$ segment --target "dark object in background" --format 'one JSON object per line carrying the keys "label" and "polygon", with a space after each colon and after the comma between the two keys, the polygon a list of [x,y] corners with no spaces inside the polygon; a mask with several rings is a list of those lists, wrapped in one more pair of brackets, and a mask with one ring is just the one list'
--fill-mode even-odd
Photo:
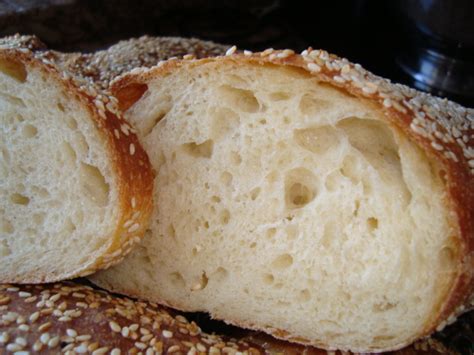
{"label": "dark object in background", "polygon": [[0,35],[7,35],[19,32],[23,34],[36,34],[53,49],[90,51],[103,48],[119,40],[144,34],[192,37],[197,37],[223,43],[236,44],[241,48],[259,50],[271,47],[301,50],[308,47],[323,48],[361,64],[377,74],[459,102],[467,106],[474,107],[474,39],[474,3],[470,0],[399,0],[393,1],[359,0],[306,1],[290,0],[192,0],[143,0],[134,2],[123,0],[18,0],[0,2]]}
{"label": "dark object in background", "polygon": [[459,101],[472,103],[474,99],[474,2],[470,0],[453,0],[449,1],[437,0],[399,0],[399,10],[402,15],[404,30],[404,35],[408,40],[404,49],[397,57],[397,62],[406,73],[411,77],[413,86],[422,90],[430,91],[440,96],[449,96]]}

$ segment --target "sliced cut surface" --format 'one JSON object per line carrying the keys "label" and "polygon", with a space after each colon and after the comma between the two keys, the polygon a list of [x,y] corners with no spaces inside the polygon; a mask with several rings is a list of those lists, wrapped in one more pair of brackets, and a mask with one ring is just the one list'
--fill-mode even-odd
{"label": "sliced cut surface", "polygon": [[124,115],[134,125],[157,173],[154,189],[155,210],[150,231],[141,245],[120,264],[93,277],[94,282],[109,289],[146,298],[188,311],[204,311],[228,322],[269,331],[276,336],[325,348],[368,351],[401,347],[423,333],[447,296],[454,281],[459,253],[446,200],[446,186],[437,163],[396,127],[373,105],[319,80],[307,72],[282,66],[239,63],[229,60],[216,60],[178,66],[174,69],[147,73],[138,79],[149,88]]}
{"label": "sliced cut surface", "polygon": [[[108,112],[99,115],[98,109],[90,98],[70,81],[63,79],[57,69],[19,51],[3,49],[0,53],[0,262],[0,282],[45,282],[89,274],[99,267],[105,267],[119,258],[130,247],[133,238],[142,236],[151,210],[151,188],[142,184],[152,182],[152,175],[147,160],[134,135],[127,131],[127,140],[117,138],[113,129],[131,129],[128,124]],[[140,173],[124,173],[125,169],[135,166],[138,170],[140,160],[142,165]],[[130,157],[129,144],[137,151],[135,157]],[[131,232],[127,229],[136,223],[143,223],[138,225]],[[143,193],[142,197],[134,197],[137,190]],[[125,153],[119,152],[120,143]],[[123,226],[130,219],[128,228]]]}

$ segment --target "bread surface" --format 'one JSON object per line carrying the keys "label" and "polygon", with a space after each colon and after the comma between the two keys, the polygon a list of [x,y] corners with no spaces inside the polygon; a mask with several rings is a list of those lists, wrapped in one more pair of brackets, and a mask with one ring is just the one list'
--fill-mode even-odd
{"label": "bread surface", "polygon": [[114,100],[71,71],[64,71],[57,62],[57,54],[46,50],[38,38],[16,36],[0,39],[0,121],[0,197],[0,282],[47,282],[91,274],[99,268],[104,268],[119,261],[143,235],[152,211],[152,187],[153,175],[149,161],[130,125],[125,121],[114,107]]}
{"label": "bread surface", "polygon": [[446,325],[468,308],[472,291],[473,247],[473,112],[449,101],[438,99],[375,76],[356,65],[322,51],[306,51],[300,56],[290,51],[264,51],[203,60],[168,61],[150,70],[137,70],[117,80],[111,87],[128,119],[135,127],[157,173],[154,186],[155,210],[150,233],[123,263],[93,276],[92,280],[107,289],[152,300],[187,311],[205,311],[227,322],[268,332],[279,338],[330,349],[378,351],[400,348]]}
{"label": "bread surface", "polygon": [[[0,353],[13,353],[20,351],[32,353],[99,354],[173,354],[276,354],[294,355],[298,354],[311,355],[348,355],[340,352],[328,352],[318,349],[280,341],[261,333],[245,331],[234,331],[233,337],[214,334],[201,330],[200,325],[173,310],[148,302],[135,300],[116,295],[81,284],[69,282],[35,285],[0,285]],[[434,339],[428,339],[392,354],[397,355],[428,354],[455,354]]]}

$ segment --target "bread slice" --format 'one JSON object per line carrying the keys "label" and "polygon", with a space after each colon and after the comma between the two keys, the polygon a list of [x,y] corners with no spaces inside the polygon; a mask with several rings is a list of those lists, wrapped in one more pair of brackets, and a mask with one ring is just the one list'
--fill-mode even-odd
{"label": "bread slice", "polygon": [[126,112],[125,116],[135,127],[157,173],[154,189],[155,207],[150,233],[122,264],[92,276],[93,282],[110,290],[159,302],[182,310],[206,312],[229,323],[262,330],[283,339],[325,348],[358,351],[380,351],[399,348],[446,325],[465,309],[473,288],[474,194],[473,111],[374,76],[358,66],[322,51],[308,51],[296,56],[291,50],[256,52],[202,60],[172,60],[150,70],[136,70],[116,81],[111,88]]}
{"label": "bread slice", "polygon": [[74,78],[74,73],[62,72],[55,63],[55,53],[46,51],[37,38],[16,36],[0,40],[0,282],[46,282],[87,275],[98,269],[107,267],[119,261],[143,235],[152,211],[152,188],[153,174],[147,156],[141,147],[130,125],[115,112],[111,99],[80,78]]}

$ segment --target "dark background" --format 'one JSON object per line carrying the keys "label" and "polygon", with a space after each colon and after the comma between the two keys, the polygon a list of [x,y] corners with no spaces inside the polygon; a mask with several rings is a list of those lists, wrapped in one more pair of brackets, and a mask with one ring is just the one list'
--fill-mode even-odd
{"label": "dark background", "polygon": [[[235,43],[240,49],[261,50],[268,48],[290,48],[300,51],[308,47],[322,48],[361,64],[375,73],[438,95],[449,98],[474,108],[474,2],[469,0],[335,0],[329,1],[269,0],[239,1],[219,0],[196,1],[168,0],[141,1],[105,0],[13,0],[0,2],[0,36],[17,33],[37,35],[54,49],[91,51],[104,48],[118,40],[145,34],[192,37],[212,40],[230,45]],[[466,60],[469,65],[455,82],[454,89],[423,83],[401,69],[403,61],[417,68],[420,49],[433,48],[454,58]],[[450,70],[443,67],[437,78],[445,76],[443,72]]]}

